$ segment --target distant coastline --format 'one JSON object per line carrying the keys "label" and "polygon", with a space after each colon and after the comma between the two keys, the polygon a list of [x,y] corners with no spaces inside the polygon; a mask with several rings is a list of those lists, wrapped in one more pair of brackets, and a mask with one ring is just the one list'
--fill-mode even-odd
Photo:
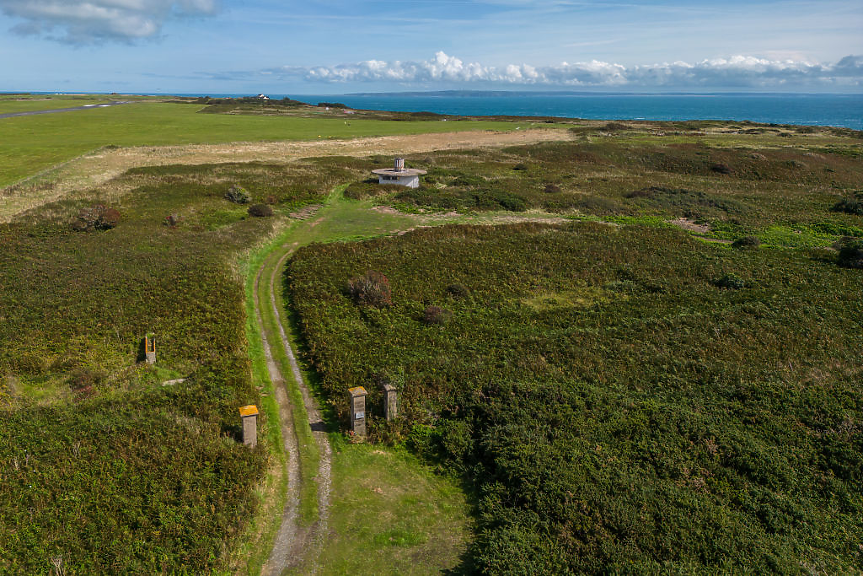
{"label": "distant coastline", "polygon": [[[314,104],[321,102],[340,102],[352,108],[406,112],[432,112],[440,114],[463,116],[539,116],[604,120],[648,120],[667,121],[712,120],[747,121],[769,124],[832,126],[863,130],[863,94],[762,93],[756,92],[705,92],[645,93],[566,91],[512,91],[446,90],[448,91],[332,94],[323,95],[268,93],[269,98],[279,99],[287,97]],[[257,94],[201,93],[152,94],[156,96],[211,97],[232,97],[253,96]]]}
{"label": "distant coastline", "polygon": [[339,96],[293,95],[298,99],[312,103],[337,101],[358,109],[422,112],[468,116],[541,116],[603,120],[647,120],[666,121],[711,120],[748,121],[757,123],[832,126],[863,130],[863,95],[831,94],[701,93],[648,94],[575,92],[512,92],[444,91],[428,92],[347,94]]}

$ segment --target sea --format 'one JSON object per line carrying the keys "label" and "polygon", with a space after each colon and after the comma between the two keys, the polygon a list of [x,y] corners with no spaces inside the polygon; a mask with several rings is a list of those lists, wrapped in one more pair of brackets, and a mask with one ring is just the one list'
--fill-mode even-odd
{"label": "sea", "polygon": [[[419,112],[424,111],[450,115],[483,116],[543,116],[569,118],[623,120],[718,120],[749,121],[761,123],[832,126],[863,130],[863,94],[657,94],[583,93],[481,92],[456,92],[324,95],[268,94],[271,98],[289,97],[314,104],[321,102],[337,102],[358,109]],[[209,94],[214,97],[227,95]]]}

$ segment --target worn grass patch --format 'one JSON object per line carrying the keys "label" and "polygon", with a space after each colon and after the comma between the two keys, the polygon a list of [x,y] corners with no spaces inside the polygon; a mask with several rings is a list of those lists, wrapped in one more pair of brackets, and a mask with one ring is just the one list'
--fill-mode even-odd
{"label": "worn grass patch", "polygon": [[609,301],[613,297],[611,292],[601,287],[593,286],[569,291],[541,293],[521,300],[522,303],[537,312],[542,312],[570,308],[583,308]]}
{"label": "worn grass patch", "polygon": [[[464,559],[471,536],[471,522],[464,494],[454,479],[435,475],[429,467],[403,449],[347,443],[341,435],[332,433],[333,455],[333,487],[329,520],[329,534],[320,556],[319,574],[363,573],[368,574],[439,574],[448,570],[459,572],[465,568]],[[303,574],[306,570],[305,565],[292,573]]]}

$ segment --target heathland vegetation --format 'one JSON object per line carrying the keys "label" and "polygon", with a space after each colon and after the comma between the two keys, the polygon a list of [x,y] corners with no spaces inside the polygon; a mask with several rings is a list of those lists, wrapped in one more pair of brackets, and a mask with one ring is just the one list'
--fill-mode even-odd
{"label": "heathland vegetation", "polygon": [[[288,281],[312,362],[344,419],[344,388],[360,384],[370,388],[375,438],[407,442],[423,454],[463,473],[476,486],[479,530],[474,550],[479,565],[489,573],[711,572],[715,570],[796,573],[811,569],[835,574],[861,568],[863,437],[863,399],[859,387],[863,341],[860,271],[835,265],[835,256],[820,251],[740,250],[701,242],[678,230],[584,222],[561,225],[521,224],[494,228],[451,226],[356,244],[319,245],[303,249],[290,263]],[[349,281],[370,269],[387,276],[393,304],[351,299]],[[403,420],[392,426],[380,419],[378,383],[393,382],[402,390]],[[448,311],[446,322],[429,322],[430,306]]]}
{"label": "heathland vegetation", "polygon": [[[0,573],[197,573],[256,570],[270,529],[267,483],[281,448],[259,342],[250,326],[249,250],[269,243],[305,245],[288,264],[284,299],[314,387],[326,398],[334,453],[329,535],[313,562],[322,573],[406,571],[419,562],[425,571],[457,564],[468,528],[463,493],[425,471],[417,458],[464,480],[475,510],[475,541],[461,568],[495,573],[776,571],[854,572],[861,569],[863,441],[861,263],[862,216],[856,210],[863,170],[858,132],[724,123],[570,123],[572,141],[497,149],[428,152],[408,157],[408,165],[429,170],[424,186],[414,192],[365,182],[370,169],[391,164],[391,157],[330,157],[291,161],[158,166],[133,169],[113,180],[18,214],[0,230]],[[311,110],[278,118],[196,113],[201,104],[142,103],[90,112],[3,120],[17,141],[4,139],[0,185],[100,146],[355,136],[519,125],[500,122],[399,122],[314,116]],[[372,439],[382,446],[353,445],[337,431],[345,416],[344,390],[354,384],[369,388]],[[253,451],[240,446],[236,408],[249,402],[263,406],[260,445]],[[378,386],[386,381],[401,388],[401,420],[388,424],[380,418]],[[349,241],[447,222],[513,222],[506,226],[444,226],[358,242]],[[141,337],[156,334],[157,364],[139,364]],[[306,500],[301,515],[315,516],[315,503]]]}
{"label": "heathland vegetation", "polygon": [[[265,437],[253,452],[238,444],[237,406],[261,401],[251,376],[245,332],[243,280],[236,269],[238,255],[273,232],[274,218],[248,218],[247,209],[223,198],[232,184],[251,189],[253,202],[274,202],[283,211],[319,200],[344,174],[333,169],[307,184],[309,164],[273,165],[253,163],[135,169],[99,190],[30,211],[0,229],[3,249],[0,253],[0,337],[4,343],[0,358],[0,402],[3,408],[0,445],[0,573],[45,573],[55,560],[69,573],[155,572],[202,572],[222,566],[238,535],[257,508],[255,489],[262,479],[271,447]],[[113,227],[80,226],[82,215],[91,216],[98,204],[120,214]],[[140,341],[147,332],[155,333],[158,362],[152,367],[138,363]],[[180,378],[186,381],[165,386],[160,383]]]}
{"label": "heathland vegetation", "polygon": [[[404,443],[444,468],[460,472],[475,488],[478,528],[473,554],[478,567],[490,573],[716,572],[849,573],[862,568],[863,395],[859,387],[863,364],[860,252],[863,223],[853,211],[833,209],[844,199],[855,200],[862,172],[858,142],[787,140],[783,146],[754,146],[738,136],[662,140],[641,134],[486,151],[445,152],[409,159],[411,165],[428,169],[430,177],[419,190],[400,190],[360,181],[348,186],[345,196],[376,199],[413,212],[553,210],[583,222],[482,227],[448,226],[354,244],[315,245],[301,250],[290,262],[286,278],[292,305],[297,312],[308,356],[343,423],[348,414],[344,389],[362,384],[370,390],[373,438]],[[394,424],[382,421],[379,386],[385,382],[400,387],[402,419]]]}

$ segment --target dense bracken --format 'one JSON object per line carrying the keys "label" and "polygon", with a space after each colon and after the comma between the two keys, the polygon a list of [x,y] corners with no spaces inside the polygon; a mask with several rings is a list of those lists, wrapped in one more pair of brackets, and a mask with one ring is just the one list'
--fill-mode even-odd
{"label": "dense bracken", "polygon": [[[838,266],[830,253],[770,249],[742,250],[702,243],[676,230],[583,223],[558,226],[527,224],[491,228],[450,226],[356,244],[320,245],[300,250],[291,262],[286,282],[306,341],[307,357],[317,370],[338,414],[346,418],[345,389],[361,384],[368,389],[371,433],[383,438],[404,438],[421,453],[463,473],[478,490],[479,537],[474,552],[481,569],[497,574],[645,572],[851,572],[863,569],[863,477],[863,395],[858,384],[863,373],[863,309],[860,271]],[[346,280],[371,269],[387,274],[392,287],[392,306],[381,309],[358,307],[342,289]],[[403,419],[389,426],[381,419],[381,395],[375,382],[398,382]],[[452,311],[448,323],[427,326],[425,316],[431,306]]]}
{"label": "dense bracken", "polygon": [[[225,189],[238,181],[255,202],[274,195],[280,210],[320,200],[340,175],[337,169],[308,185],[304,177],[315,165],[299,162],[293,166],[247,164],[137,168],[100,189],[30,211],[0,228],[0,409],[0,574],[47,574],[51,568],[66,574],[153,573],[205,573],[218,569],[256,507],[255,488],[264,474],[268,447],[263,437],[257,450],[247,450],[239,441],[237,406],[260,402],[252,382],[245,333],[243,278],[235,270],[237,255],[272,232],[271,219],[247,217],[246,209],[224,198]],[[157,364],[153,367],[138,363],[143,336],[151,331],[156,338]],[[97,223],[109,215],[106,198],[122,215],[109,230]],[[83,213],[100,231],[82,235],[73,230]],[[164,387],[162,381],[180,377],[186,381]],[[170,226],[163,225],[166,213],[173,217]]]}

